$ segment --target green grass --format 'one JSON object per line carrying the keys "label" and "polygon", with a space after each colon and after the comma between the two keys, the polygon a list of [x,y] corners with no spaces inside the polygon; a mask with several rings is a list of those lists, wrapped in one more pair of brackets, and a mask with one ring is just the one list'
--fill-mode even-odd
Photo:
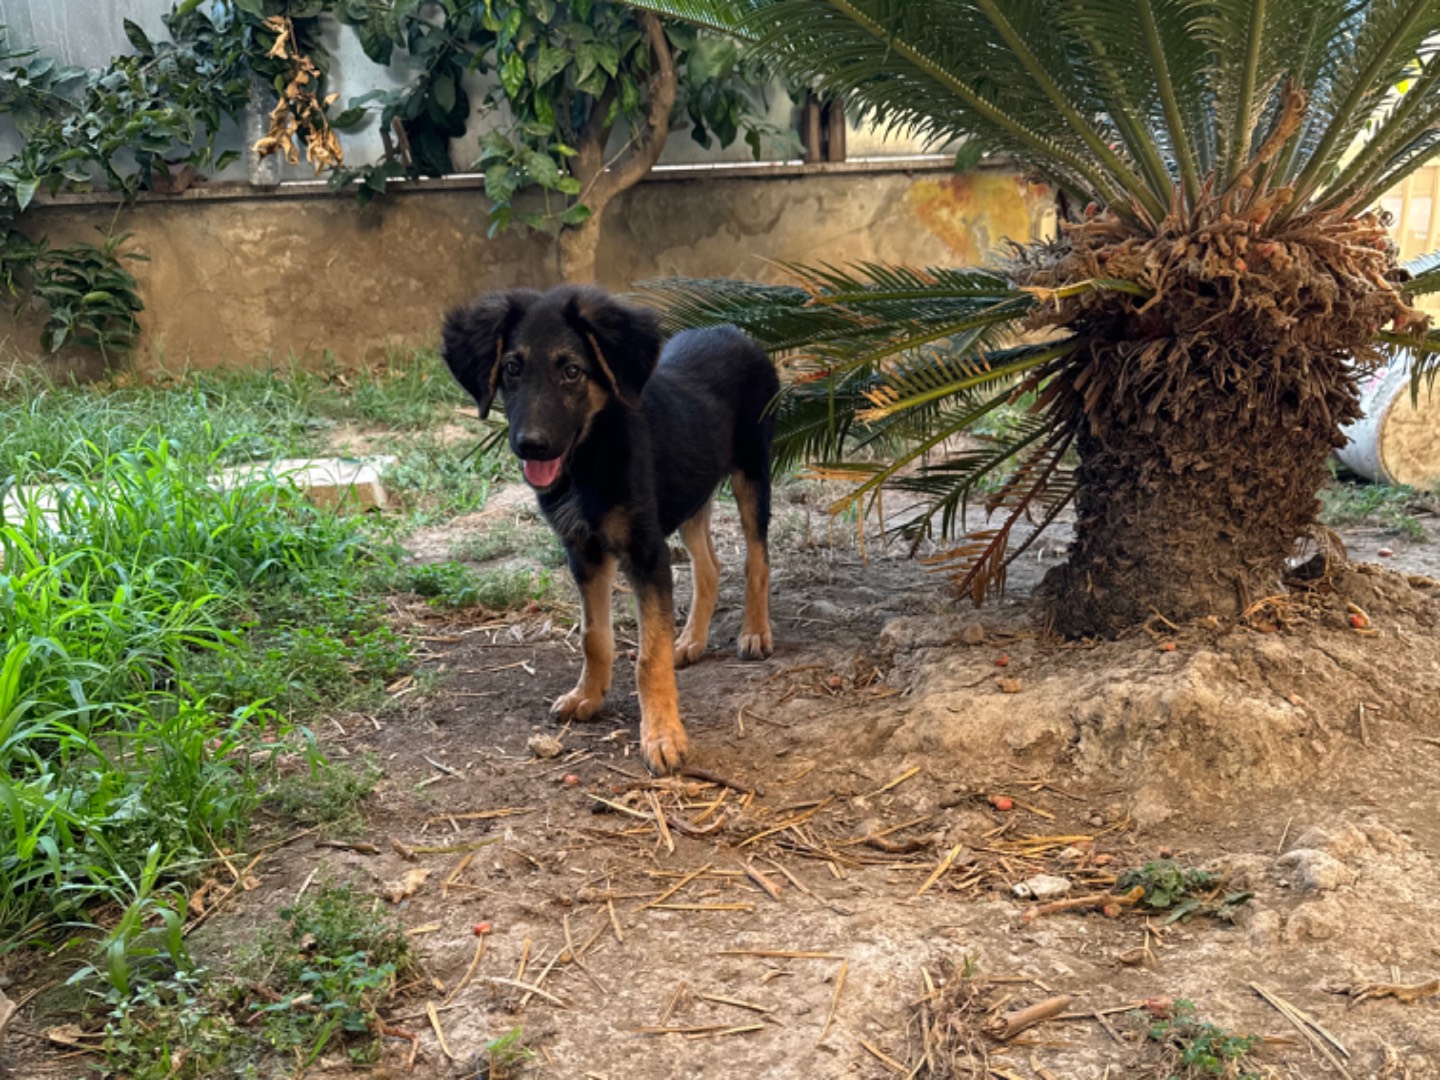
{"label": "green grass", "polygon": [[220,491],[206,482],[216,456],[193,454],[157,435],[98,462],[57,467],[58,493],[53,522],[32,502],[19,520],[0,520],[0,884],[0,943],[25,938],[38,919],[75,918],[97,899],[125,900],[155,847],[165,867],[194,869],[223,840],[237,840],[258,788],[247,748],[290,735],[291,722],[274,709],[269,688],[252,695],[229,691],[221,658],[240,658],[253,648],[240,617],[247,606],[321,573],[354,572],[373,556],[368,541],[350,523],[316,512],[280,480]]}
{"label": "green grass", "polygon": [[402,578],[405,588],[427,598],[435,606],[445,608],[478,607],[493,611],[502,611],[523,607],[531,601],[538,601],[548,597],[553,585],[549,570],[534,571],[521,567],[492,569],[477,571],[461,563],[453,562],[419,564],[409,569]]}
{"label": "green grass", "polygon": [[468,400],[433,353],[418,352],[394,357],[376,370],[344,375],[335,370],[313,372],[295,365],[267,370],[187,372],[150,385],[56,385],[37,380],[13,384],[0,393],[0,473],[26,483],[91,469],[157,432],[189,454],[210,455],[232,462],[324,452],[335,429],[342,423],[414,433],[449,417]]}
{"label": "green grass", "polygon": [[1440,492],[1419,490],[1411,487],[1349,482],[1338,479],[1321,491],[1322,508],[1321,523],[1334,527],[1349,525],[1368,525],[1382,528],[1392,535],[1414,542],[1426,542],[1430,535],[1423,520],[1440,514]]}
{"label": "green grass", "polygon": [[387,492],[396,496],[408,513],[408,520],[411,525],[431,524],[482,508],[497,480],[518,480],[518,468],[509,454],[479,452],[479,442],[441,443],[429,437],[421,436],[406,441],[396,448],[396,460],[383,473],[382,480]]}
{"label": "green grass", "polygon": [[363,823],[357,807],[372,790],[384,772],[371,756],[357,762],[311,762],[303,772],[281,778],[270,784],[265,793],[266,808],[301,825],[328,825],[339,834],[356,834]]}
{"label": "green grass", "polygon": [[[140,1080],[262,1075],[280,1050],[294,1069],[342,1049],[360,1061],[376,1056],[370,1021],[408,962],[405,939],[358,894],[318,888],[265,943],[264,965],[243,983],[196,968],[185,937],[188,889],[207,875],[221,848],[243,851],[256,812],[337,833],[361,828],[358,806],[380,775],[373,761],[326,762],[310,729],[339,710],[388,708],[385,686],[404,674],[428,683],[393,615],[396,593],[420,594],[438,607],[513,611],[547,595],[561,553],[548,530],[501,529],[466,546],[464,556],[501,564],[405,566],[399,541],[408,529],[482,508],[495,482],[515,476],[508,453],[436,436],[465,400],[435,357],[418,354],[366,375],[293,371],[186,373],[157,386],[12,385],[0,392],[0,954],[30,945],[56,949],[81,963],[71,979],[89,1027],[104,1001],[107,1067]],[[329,453],[341,427],[398,459],[384,480],[399,513],[341,516],[313,508],[285,476],[256,471],[240,486],[212,487],[215,472],[236,462]],[[497,1039],[490,1059],[503,1070],[525,1056],[515,1034]],[[271,765],[299,754],[303,771],[278,776]]]}
{"label": "green grass", "polygon": [[[93,973],[124,982],[128,955],[178,965],[141,932],[183,914],[185,885],[197,879],[220,845],[240,846],[257,801],[274,779],[256,770],[275,755],[253,750],[311,743],[303,726],[332,710],[381,702],[384,685],[414,668],[410,642],[391,627],[388,595],[408,586],[397,566],[395,537],[409,526],[482,506],[505,458],[467,445],[438,445],[429,432],[465,400],[436,356],[419,353],[359,375],[306,371],[193,372],[150,386],[12,384],[0,393],[0,499],[25,486],[22,509],[0,510],[0,950],[70,932],[111,902],[125,913],[119,935],[99,939],[108,956]],[[406,514],[341,518],[312,508],[284,477],[257,476],[220,491],[209,480],[226,463],[321,452],[339,424],[395,432],[384,448],[400,455],[395,487]],[[510,571],[459,578],[432,593],[441,602],[517,607],[546,592],[545,575]],[[310,779],[322,796],[308,816],[343,824],[369,779],[317,766]],[[35,495],[40,482],[57,494]]]}

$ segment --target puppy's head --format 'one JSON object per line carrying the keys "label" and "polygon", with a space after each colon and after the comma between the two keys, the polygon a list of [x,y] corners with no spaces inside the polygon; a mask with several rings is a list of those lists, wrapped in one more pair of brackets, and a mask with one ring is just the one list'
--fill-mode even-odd
{"label": "puppy's head", "polygon": [[543,294],[523,288],[485,295],[467,307],[452,310],[444,322],[443,355],[454,377],[475,400],[484,419],[498,391],[505,405],[511,448],[523,461],[526,480],[539,491],[546,491],[561,481],[576,446],[582,442],[597,414],[612,404],[638,409],[643,388],[657,361],[660,344],[658,321],[652,313],[622,304],[598,288],[562,286]]}

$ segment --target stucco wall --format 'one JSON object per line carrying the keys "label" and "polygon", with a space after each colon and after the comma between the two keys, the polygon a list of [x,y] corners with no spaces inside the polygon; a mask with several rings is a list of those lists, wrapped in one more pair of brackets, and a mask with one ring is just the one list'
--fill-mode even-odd
{"label": "stucco wall", "polygon": [[[375,361],[388,349],[434,342],[443,310],[483,290],[512,285],[544,286],[556,280],[554,251],[545,238],[515,232],[487,239],[486,205],[479,190],[464,183],[441,182],[379,200],[362,211],[349,196],[292,191],[232,198],[202,196],[144,200],[120,214],[114,227],[133,233],[132,247],[150,260],[132,265],[146,306],[138,365],[143,369],[264,363],[295,355],[310,363],[329,355],[345,366]],[[599,275],[612,288],[667,274],[783,280],[778,263],[882,261],[942,265],[976,261],[1008,235],[1021,239],[1051,227],[1048,192],[1007,172],[984,170],[969,174],[825,167],[779,175],[672,174],[645,182],[612,205],[604,220]],[[111,205],[61,200],[26,215],[25,229],[59,244],[96,238],[95,226],[108,226],[116,214]],[[35,364],[38,320],[29,315],[10,327],[4,351]],[[61,368],[87,372],[83,357],[68,357]]]}

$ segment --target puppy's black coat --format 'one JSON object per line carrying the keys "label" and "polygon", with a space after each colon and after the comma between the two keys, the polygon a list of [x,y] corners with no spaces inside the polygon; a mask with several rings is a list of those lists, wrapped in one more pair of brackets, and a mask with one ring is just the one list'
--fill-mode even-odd
{"label": "puppy's black coat", "polygon": [[[443,354],[455,378],[476,400],[483,419],[498,392],[505,404],[512,445],[547,519],[562,540],[583,601],[585,665],[577,688],[556,702],[555,712],[584,720],[598,711],[609,688],[614,643],[610,627],[610,591],[617,564],[630,579],[640,608],[642,642],[637,672],[642,710],[642,749],[653,770],[676,768],[687,748],[674,688],[673,661],[688,662],[703,653],[719,575],[708,520],[714,492],[728,476],[732,481],[747,541],[747,597],[739,650],[747,659],[769,656],[768,579],[769,467],[773,422],[765,410],[780,388],[775,369],[761,348],[732,326],[680,333],[661,349],[659,325],[653,313],[621,303],[597,288],[563,286],[544,293],[523,289],[491,294],[447,315]],[[672,581],[666,537],[678,528],[693,560],[695,594],[686,628],[674,643]]]}

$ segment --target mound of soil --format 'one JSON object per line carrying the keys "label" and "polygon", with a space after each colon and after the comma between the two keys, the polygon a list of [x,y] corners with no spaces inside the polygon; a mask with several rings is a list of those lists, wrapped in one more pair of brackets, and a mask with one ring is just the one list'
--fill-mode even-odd
{"label": "mound of soil", "polygon": [[1135,814],[1141,822],[1157,822],[1184,805],[1260,788],[1303,784],[1318,773],[1344,769],[1350,757],[1391,724],[1420,736],[1440,724],[1440,587],[1429,579],[1362,565],[1339,570],[1306,592],[1256,605],[1247,626],[1173,628],[1156,619],[1149,632],[1118,641],[1066,645],[1029,633],[1015,608],[985,616],[899,617],[887,624],[880,637],[881,656],[893,666],[886,682],[902,687],[909,701],[903,720],[887,741],[887,751],[969,762],[979,780],[994,780],[1016,765],[1114,781],[1134,792]]}

